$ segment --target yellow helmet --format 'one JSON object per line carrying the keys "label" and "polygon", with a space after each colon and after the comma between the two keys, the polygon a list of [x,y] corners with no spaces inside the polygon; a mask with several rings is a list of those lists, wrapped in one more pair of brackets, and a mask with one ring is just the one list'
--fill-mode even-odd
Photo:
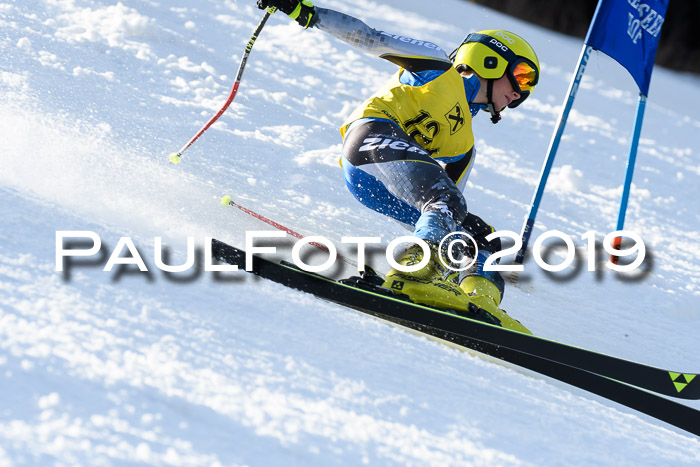
{"label": "yellow helmet", "polygon": [[539,62],[535,52],[528,42],[521,37],[511,32],[503,30],[482,30],[468,35],[461,44],[450,56],[455,66],[466,65],[482,78],[489,80],[496,80],[507,74],[514,90],[520,93],[521,97],[508,105],[509,108],[515,108],[527,98],[538,82],[539,76]]}

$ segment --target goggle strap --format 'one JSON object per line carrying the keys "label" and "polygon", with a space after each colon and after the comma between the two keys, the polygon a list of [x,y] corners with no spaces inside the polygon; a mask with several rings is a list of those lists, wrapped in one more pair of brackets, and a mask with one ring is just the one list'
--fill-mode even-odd
{"label": "goggle strap", "polygon": [[[477,33],[470,33],[463,43],[476,42],[485,45],[503,58],[507,63],[511,63],[517,59],[517,55],[513,51],[500,41],[488,35]],[[501,45],[500,48],[495,42]]]}

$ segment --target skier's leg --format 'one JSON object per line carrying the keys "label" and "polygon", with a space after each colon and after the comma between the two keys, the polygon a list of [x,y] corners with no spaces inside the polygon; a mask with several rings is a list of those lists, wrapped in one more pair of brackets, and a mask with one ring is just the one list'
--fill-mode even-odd
{"label": "skier's leg", "polygon": [[[412,273],[413,277],[427,279],[441,275],[444,271],[438,257],[437,247],[444,236],[456,230],[458,225],[467,214],[466,203],[461,193],[441,166],[412,138],[390,120],[369,120],[357,124],[348,131],[344,142],[342,163],[345,171],[346,184],[358,201],[376,211],[389,216],[414,229],[414,236],[426,241],[431,248],[431,260],[426,267]],[[419,245],[412,245],[396,261],[403,266],[410,266],[421,262],[425,254]]]}
{"label": "skier's leg", "polygon": [[368,120],[352,126],[344,140],[342,161],[345,174],[346,184],[351,192],[363,205],[413,227],[415,236],[438,244],[445,235],[455,231],[467,215],[467,206],[462,194],[444,170],[418,143],[390,120]]}

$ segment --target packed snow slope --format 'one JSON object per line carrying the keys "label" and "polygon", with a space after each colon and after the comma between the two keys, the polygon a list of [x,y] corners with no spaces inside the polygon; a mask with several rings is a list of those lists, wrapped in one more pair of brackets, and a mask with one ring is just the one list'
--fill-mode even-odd
{"label": "packed snow slope", "polygon": [[[341,236],[382,236],[384,244],[407,231],[359,205],[345,189],[338,161],[341,146],[338,128],[346,115],[396,70],[390,63],[362,54],[316,30],[303,30],[280,13],[273,15],[254,46],[239,93],[228,112],[173,166],[167,160],[225,102],[247,41],[262,15],[251,0],[121,0],[0,0],[0,439],[0,465],[105,464],[220,465],[699,465],[700,441],[686,433],[621,406],[544,377],[456,350],[343,308],[241,273],[218,275],[193,269],[171,277],[155,268],[154,237],[163,237],[174,265],[185,262],[187,237],[215,237],[242,246],[246,231],[273,228],[218,202],[223,195],[301,233],[323,235],[339,244]],[[643,237],[649,257],[639,274],[620,275],[603,268],[604,254],[596,272],[587,272],[583,233],[595,230],[597,239],[614,230],[637,95],[633,79],[610,58],[594,53],[579,92],[539,214],[535,236],[554,229],[570,235],[582,251],[578,267],[547,275],[529,258],[519,286],[507,289],[503,306],[540,336],[687,373],[700,371],[700,156],[700,79],[657,68],[653,76],[626,226]],[[356,16],[378,29],[431,41],[451,50],[470,31],[497,27],[522,34],[536,47],[542,66],[541,83],[528,101],[493,126],[484,113],[475,120],[477,159],[466,193],[470,209],[503,230],[519,231],[582,43],[460,0],[325,1],[319,4]],[[56,271],[56,231],[95,231],[105,248],[96,258],[83,258],[65,274]],[[102,269],[123,236],[131,238],[150,270],[143,274],[133,265],[106,273]],[[563,249],[548,255],[553,265],[563,261]]]}

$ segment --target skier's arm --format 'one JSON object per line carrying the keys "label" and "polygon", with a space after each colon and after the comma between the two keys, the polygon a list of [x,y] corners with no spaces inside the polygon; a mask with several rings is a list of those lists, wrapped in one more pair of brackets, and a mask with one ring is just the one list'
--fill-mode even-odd
{"label": "skier's arm", "polygon": [[448,70],[452,65],[445,51],[438,46],[431,42],[412,39],[404,36],[391,34],[371,28],[363,22],[356,18],[333,10],[315,7],[311,0],[257,0],[258,8],[276,7],[293,19],[304,28],[313,27],[317,28],[362,51],[390,61],[411,72],[418,72],[426,70]]}
{"label": "skier's arm", "polygon": [[404,36],[391,34],[371,28],[359,19],[333,10],[315,7],[315,14],[311,26],[317,28],[362,51],[390,61],[412,72],[427,70],[448,70],[452,65],[445,51],[433,43],[409,38]]}

